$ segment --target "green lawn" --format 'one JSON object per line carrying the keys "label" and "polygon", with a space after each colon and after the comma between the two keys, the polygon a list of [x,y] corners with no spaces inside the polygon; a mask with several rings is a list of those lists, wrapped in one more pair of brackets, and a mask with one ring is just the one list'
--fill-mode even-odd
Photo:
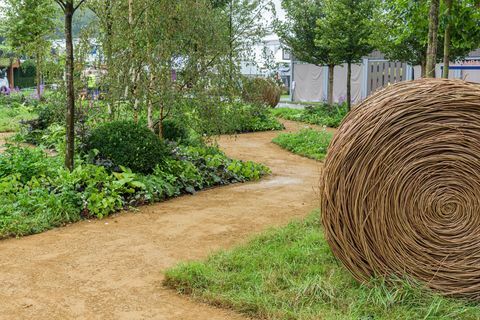
{"label": "green lawn", "polygon": [[304,129],[300,131],[292,133],[282,133],[271,141],[275,143],[281,147],[297,154],[321,161],[325,156],[330,142],[332,138],[332,134],[325,131],[324,130],[320,131],[312,129]]}
{"label": "green lawn", "polygon": [[15,106],[11,107],[11,106],[0,105],[0,132],[4,132],[17,131],[20,127],[20,120],[30,120],[35,118],[36,116],[31,107],[20,105]]}
{"label": "green lawn", "polygon": [[333,256],[324,238],[320,224],[318,210],[303,221],[295,221],[284,227],[268,231],[256,237],[247,243],[231,250],[214,254],[205,261],[184,263],[167,271],[165,284],[183,294],[189,294],[199,300],[218,306],[232,309],[250,316],[265,319],[319,319],[330,320],[345,319],[358,320],[429,319],[436,320],[459,319],[480,319],[480,309],[478,305],[458,300],[444,298],[418,286],[404,281],[396,281],[396,285],[388,286],[381,281],[373,281],[368,286],[357,283]]}

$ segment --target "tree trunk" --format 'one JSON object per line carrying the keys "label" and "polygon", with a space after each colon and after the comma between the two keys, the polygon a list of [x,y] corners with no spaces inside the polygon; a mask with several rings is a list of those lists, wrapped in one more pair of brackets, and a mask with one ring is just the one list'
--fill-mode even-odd
{"label": "tree trunk", "polygon": [[41,88],[41,80],[40,63],[41,63],[40,58],[41,60],[40,55],[38,51],[36,54],[36,71],[37,93],[38,98],[40,101],[42,97]]}
{"label": "tree trunk", "polygon": [[74,57],[73,50],[72,27],[72,23],[74,11],[74,6],[73,1],[66,1],[64,12],[65,18],[65,27],[66,49],[66,64],[65,68],[66,88],[67,99],[66,100],[67,107],[66,120],[66,146],[65,165],[68,170],[72,171],[74,167],[74,127],[75,107],[74,84]]}
{"label": "tree trunk", "polygon": [[162,139],[163,139],[163,129],[164,111],[164,107],[163,103],[160,103],[160,115],[158,124],[159,128],[159,138]]}
{"label": "tree trunk", "polygon": [[152,90],[153,92],[154,79],[153,72],[151,68],[150,73],[151,71],[149,82],[149,91],[147,95],[148,99],[147,114],[147,124],[149,129],[153,132],[154,132],[153,113],[153,104],[151,96]]}
{"label": "tree trunk", "polygon": [[[113,5],[111,1],[106,1],[105,4],[106,5],[105,10],[107,15],[105,28],[106,32],[105,45],[105,62],[107,73],[107,79],[111,77],[112,69],[112,57],[113,51],[112,47],[113,29],[113,20],[112,7]],[[107,84],[104,76],[103,81],[103,91],[106,96],[109,118],[112,122],[114,118],[113,105],[113,98],[111,94],[111,88]]]}
{"label": "tree trunk", "polygon": [[328,66],[328,89],[327,102],[330,106],[333,105],[333,95],[334,77],[334,69],[335,65],[331,64],[329,65]]}
{"label": "tree trunk", "polygon": [[233,4],[234,6],[233,0],[230,1],[229,24],[229,65],[230,81],[233,81],[233,32]]}
{"label": "tree trunk", "polygon": [[351,62],[348,62],[347,65],[347,110],[350,111],[351,109],[351,71]]}
{"label": "tree trunk", "polygon": [[438,43],[437,39],[439,20],[439,8],[440,0],[431,0],[429,15],[429,24],[428,43],[426,61],[426,77],[435,77],[435,69],[437,53],[437,49]]}
{"label": "tree trunk", "polygon": [[426,61],[422,60],[420,65],[421,69],[421,75],[420,73],[421,78],[424,78],[426,75]]}
{"label": "tree trunk", "polygon": [[[134,103],[134,120],[135,124],[138,124],[139,118],[139,99],[137,98],[135,98]],[[136,95],[135,93],[136,89],[134,92],[134,95]]]}
{"label": "tree trunk", "polygon": [[[147,127],[154,133],[153,108],[153,103],[152,98],[154,87],[155,82],[154,69],[154,64],[155,62],[153,58],[154,55],[151,48],[151,43],[147,42],[146,48],[147,56],[147,65],[149,74],[148,89],[146,94],[147,104]],[[150,7],[147,7],[146,11],[144,15],[144,24],[147,29],[151,26],[149,24],[150,20]]]}
{"label": "tree trunk", "polygon": [[[139,75],[136,68],[132,64],[131,68],[132,72],[132,96],[134,100],[133,110],[134,112],[134,122],[138,124],[139,112],[139,100],[137,96],[137,83]],[[132,36],[133,34],[134,25],[133,14],[133,0],[128,0],[128,18],[129,28]],[[134,41],[132,37],[130,40],[131,60],[134,60],[134,56],[133,52],[134,48]]]}
{"label": "tree trunk", "polygon": [[445,29],[444,38],[444,62],[443,73],[442,77],[448,79],[449,75],[450,50],[451,40],[451,22],[452,0],[445,0],[446,7],[446,14],[447,24]]}

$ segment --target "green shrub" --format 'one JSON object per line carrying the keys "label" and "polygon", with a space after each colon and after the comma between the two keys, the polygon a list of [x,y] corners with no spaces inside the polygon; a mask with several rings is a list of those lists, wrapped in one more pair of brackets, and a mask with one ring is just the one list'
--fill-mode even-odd
{"label": "green shrub", "polygon": [[252,78],[254,79],[245,78],[243,82],[243,86],[242,97],[244,101],[248,103],[260,105],[265,105],[274,108],[279,103],[281,96],[282,89],[273,79],[261,78]]}
{"label": "green shrub", "polygon": [[325,104],[306,106],[305,109],[300,109],[278,108],[271,111],[273,115],[287,120],[300,121],[312,124],[336,128],[338,127],[343,119],[348,114],[348,109],[346,103],[341,104],[336,104],[332,106]]}
{"label": "green shrub", "polygon": [[231,104],[224,110],[224,120],[219,124],[220,126],[219,130],[214,134],[227,134],[242,133],[263,131],[278,130],[284,129],[284,126],[270,113],[270,109],[262,105]]}
{"label": "green shrub", "polygon": [[42,143],[42,138],[45,134],[45,130],[52,126],[65,125],[65,105],[62,94],[57,93],[44,94],[44,100],[40,102],[35,102],[36,105],[34,109],[38,116],[27,121],[23,121],[22,131],[23,139],[25,142],[38,145]]}
{"label": "green shrub", "polygon": [[39,130],[43,130],[47,128],[53,124],[61,124],[65,123],[65,115],[66,109],[63,95],[58,93],[54,93],[52,94],[44,95],[44,101],[40,102],[37,107],[38,118],[38,122],[33,129]]}
{"label": "green shrub", "polygon": [[272,141],[285,149],[297,154],[321,161],[325,156],[327,152],[327,149],[332,138],[332,134],[327,132],[324,130],[320,131],[312,129],[304,129],[300,131],[292,133],[284,133],[279,135],[275,138]]}
{"label": "green shrub", "polygon": [[130,168],[135,172],[144,173],[151,173],[157,164],[161,162],[167,152],[165,144],[152,132],[144,126],[136,124],[132,121],[113,121],[115,122],[104,123],[93,130],[86,143],[86,151],[95,149],[98,150],[98,158],[111,160],[117,166],[122,166]]}
{"label": "green shrub", "polygon": [[[174,141],[181,141],[189,139],[189,133],[188,128],[181,124],[179,120],[167,119],[162,121],[162,126],[163,138],[167,140]],[[158,134],[159,132],[159,128],[158,124],[155,128],[155,133]]]}

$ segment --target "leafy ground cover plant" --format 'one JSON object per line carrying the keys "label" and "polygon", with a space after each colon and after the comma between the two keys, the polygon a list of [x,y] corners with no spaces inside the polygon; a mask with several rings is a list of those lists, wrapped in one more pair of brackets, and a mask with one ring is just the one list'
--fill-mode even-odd
{"label": "leafy ground cover plant", "polygon": [[307,106],[303,109],[277,108],[271,111],[274,116],[289,120],[305,122],[311,124],[320,125],[335,128],[339,126],[341,122],[348,112],[347,106],[344,102],[343,104],[337,104],[330,106],[327,104],[322,104]]}
{"label": "leafy ground cover plant", "polygon": [[71,172],[64,169],[62,156],[49,156],[39,148],[25,148],[11,145],[4,153],[0,154],[0,238],[32,234],[86,218],[102,218],[122,209],[162,200],[214,186],[257,179],[269,173],[269,169],[261,164],[230,159],[216,147],[199,146],[195,147],[177,146],[172,149],[155,168],[151,174],[146,175],[133,172],[129,168],[121,167],[119,172],[112,172],[104,167],[77,160],[78,166]]}
{"label": "leafy ground cover plant", "polygon": [[431,292],[412,281],[402,280],[392,280],[394,285],[387,285],[384,280],[378,279],[366,284],[358,284],[344,267],[334,258],[321,230],[318,210],[303,221],[295,221],[286,226],[268,231],[254,238],[246,244],[227,251],[218,252],[204,261],[183,263],[167,271],[164,284],[183,294],[189,294],[199,300],[218,306],[232,309],[250,316],[263,319],[278,319],[307,320],[320,319],[331,320],[343,319],[347,320],[360,319],[390,320],[395,319],[426,319],[437,320],[458,319],[471,320],[480,318],[480,309],[477,304],[442,297]]}
{"label": "leafy ground cover plant", "polygon": [[325,130],[320,131],[312,129],[304,129],[300,131],[292,133],[283,133],[274,138],[272,141],[281,147],[297,154],[321,161],[326,155],[328,147],[333,135]]}

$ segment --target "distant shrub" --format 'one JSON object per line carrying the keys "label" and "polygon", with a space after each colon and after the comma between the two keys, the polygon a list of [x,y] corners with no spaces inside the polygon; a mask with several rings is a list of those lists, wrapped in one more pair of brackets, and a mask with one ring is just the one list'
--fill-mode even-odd
{"label": "distant shrub", "polygon": [[38,105],[37,109],[38,117],[38,123],[36,129],[43,130],[47,128],[53,124],[63,124],[65,121],[65,115],[66,109],[64,101],[62,96],[57,94],[50,97],[45,96],[46,101]]}
{"label": "distant shrub", "polygon": [[104,123],[93,130],[86,143],[86,149],[91,150],[95,149],[99,152],[97,157],[104,160],[110,160],[117,166],[122,166],[127,167],[135,172],[144,173],[151,173],[157,164],[161,162],[167,152],[165,144],[152,132],[147,127],[137,124],[132,121],[113,121],[115,122]]}
{"label": "distant shrub", "polygon": [[237,116],[234,122],[234,133],[256,132],[260,131],[281,130],[285,128],[275,117],[270,114],[270,110],[263,106],[244,106]]}
{"label": "distant shrub", "polygon": [[265,105],[274,108],[279,103],[282,91],[282,89],[274,80],[265,78],[256,78],[252,79],[245,79],[243,85],[243,90],[242,97],[245,102],[260,105]]}
{"label": "distant shrub", "polygon": [[65,124],[65,105],[62,98],[62,95],[58,94],[44,95],[45,101],[34,103],[34,110],[38,116],[34,119],[23,121],[22,124],[25,142],[36,144],[41,144],[44,133],[43,131],[54,125]]}
{"label": "distant shrub", "polygon": [[[189,138],[189,132],[185,125],[182,125],[179,120],[167,119],[162,121],[163,138],[172,141],[180,141],[185,140]],[[158,124],[155,128],[155,133],[158,134],[159,132],[159,128]]]}
{"label": "distant shrub", "polygon": [[271,113],[271,109],[264,105],[248,104],[240,101],[236,101],[223,104],[219,107],[218,114],[209,118],[204,116],[194,118],[193,125],[193,130],[202,135],[208,136],[222,134],[231,134],[252,132],[276,130],[281,130],[285,128]]}
{"label": "distant shrub", "polygon": [[260,131],[281,130],[285,127],[274,117],[270,114],[270,110],[264,105],[257,105],[253,104],[251,105],[231,105],[230,108],[226,114],[226,118],[224,122],[227,126],[223,132],[224,134],[239,133],[256,132]]}
{"label": "distant shrub", "polygon": [[303,109],[277,108],[271,111],[273,115],[284,119],[304,122],[312,124],[323,125],[329,127],[337,128],[348,113],[348,109],[346,103],[336,104],[331,106],[326,104],[307,106]]}

